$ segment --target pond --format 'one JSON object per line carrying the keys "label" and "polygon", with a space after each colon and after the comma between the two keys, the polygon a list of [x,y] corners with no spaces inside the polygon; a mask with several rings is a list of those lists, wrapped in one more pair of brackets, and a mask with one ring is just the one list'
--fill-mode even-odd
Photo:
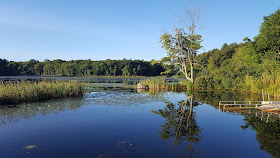
{"label": "pond", "polygon": [[82,98],[53,100],[35,103],[26,103],[14,106],[11,105],[0,107],[0,158],[20,158],[24,157],[33,158],[65,157],[107,158],[130,157],[136,158],[189,157],[280,157],[280,131],[278,114],[270,115],[264,114],[260,116],[260,112],[244,113],[236,111],[224,111],[219,108],[219,100],[240,100],[261,99],[253,94],[242,94],[233,92],[211,91],[179,92],[160,92],[156,93],[146,92],[137,92],[130,89],[115,90],[98,88],[93,90]]}

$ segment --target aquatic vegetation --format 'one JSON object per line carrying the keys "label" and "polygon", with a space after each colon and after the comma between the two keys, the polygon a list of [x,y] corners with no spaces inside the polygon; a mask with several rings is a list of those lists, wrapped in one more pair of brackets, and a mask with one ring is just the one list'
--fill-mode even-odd
{"label": "aquatic vegetation", "polygon": [[29,81],[15,82],[10,81],[8,82],[1,82],[0,85],[0,104],[15,104],[23,102],[30,102],[44,100],[55,99],[67,97],[79,97],[83,96],[84,91],[83,84],[82,82],[74,81],[45,81],[33,82]]}
{"label": "aquatic vegetation", "polygon": [[241,89],[241,90],[248,91],[255,93],[261,94],[261,93],[263,89],[265,93],[268,92],[269,92],[270,96],[273,97],[280,97],[280,88],[279,90],[280,84],[280,74],[277,73],[273,74],[263,73],[260,77],[246,76],[245,77],[245,81],[244,85]]}
{"label": "aquatic vegetation", "polygon": [[36,148],[36,145],[29,145],[24,148],[26,149],[31,149]]}
{"label": "aquatic vegetation", "polygon": [[174,91],[179,90],[183,90],[188,89],[189,85],[187,81],[185,83],[184,81],[178,82],[168,82],[164,79],[166,78],[148,78],[150,79],[140,80],[140,83],[146,86],[148,86],[151,91],[158,90],[170,90]]}
{"label": "aquatic vegetation", "polygon": [[92,103],[106,105],[118,105],[127,106],[149,103],[147,102],[152,102],[165,101],[163,95],[152,95],[149,93],[140,93],[122,92],[110,91],[107,91],[103,92],[94,92],[86,93],[84,96],[84,102],[87,103]]}
{"label": "aquatic vegetation", "polygon": [[148,79],[142,80],[139,82],[144,85],[149,87],[149,89],[165,89],[166,87],[166,83],[164,78],[152,78]]}
{"label": "aquatic vegetation", "polygon": [[269,92],[271,96],[276,97],[280,97],[280,74],[278,73],[271,75],[264,73],[263,75],[262,73],[261,79],[259,79],[263,86],[262,88],[263,88],[265,92],[267,91]]}
{"label": "aquatic vegetation", "polygon": [[84,105],[82,99],[76,98],[70,98],[72,99],[66,98],[68,99],[61,99],[51,100],[40,102],[29,103],[25,103],[14,105],[0,106],[0,128],[9,125],[13,125],[20,122],[24,120],[27,120],[36,117],[40,115],[46,116],[53,113],[61,113],[67,111],[75,111],[79,108]]}

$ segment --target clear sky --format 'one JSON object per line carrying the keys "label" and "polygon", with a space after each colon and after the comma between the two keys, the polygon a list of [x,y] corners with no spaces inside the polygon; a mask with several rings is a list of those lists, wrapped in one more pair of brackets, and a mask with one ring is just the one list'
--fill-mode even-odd
{"label": "clear sky", "polygon": [[215,48],[219,48],[225,43],[241,42],[247,36],[251,38],[257,35],[264,16],[274,13],[280,6],[280,0],[0,0],[0,58],[4,58],[11,61],[26,61],[31,59],[35,59],[41,61],[45,59],[60,59],[67,60],[90,59],[95,60],[116,59],[139,59],[149,60],[154,59],[158,60],[167,55],[166,52],[161,46],[159,39],[162,34],[166,31],[172,32],[174,25],[179,25],[178,17],[184,17],[186,8],[200,8],[202,11],[202,16],[199,23],[202,27],[199,31],[203,38],[203,49],[207,51]]}

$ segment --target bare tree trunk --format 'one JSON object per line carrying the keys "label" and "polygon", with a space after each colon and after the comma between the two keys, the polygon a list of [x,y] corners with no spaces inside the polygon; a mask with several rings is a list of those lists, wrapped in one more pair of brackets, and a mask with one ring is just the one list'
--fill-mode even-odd
{"label": "bare tree trunk", "polygon": [[175,143],[180,140],[181,136],[182,138],[181,131],[182,125],[184,121],[184,117],[186,112],[186,110],[188,99],[192,98],[189,96],[188,96],[182,104],[184,103],[185,104],[181,106],[180,114],[176,125],[174,129],[175,131]]}
{"label": "bare tree trunk", "polygon": [[[196,25],[198,21],[198,20],[200,17],[200,11],[198,10],[190,10],[190,9],[186,11],[190,21],[190,25],[187,24],[184,20],[180,19],[185,25],[189,30],[191,34],[191,36],[192,38],[195,34],[195,30],[197,26]],[[193,63],[194,53],[196,52],[193,52],[193,47],[191,45],[186,47],[187,51],[188,58],[191,69],[190,76],[190,78],[186,78],[193,84],[194,82],[194,78]],[[190,38],[191,42],[193,42],[192,39],[191,40]]]}
{"label": "bare tree trunk", "polygon": [[193,85],[194,82],[194,78],[193,74],[194,76],[193,71],[193,63],[190,64],[191,68],[191,80],[190,80]]}
{"label": "bare tree trunk", "polygon": [[190,97],[190,106],[189,115],[187,121],[187,125],[186,129],[188,129],[189,125],[191,122],[190,120],[192,116],[193,112],[193,93]]}

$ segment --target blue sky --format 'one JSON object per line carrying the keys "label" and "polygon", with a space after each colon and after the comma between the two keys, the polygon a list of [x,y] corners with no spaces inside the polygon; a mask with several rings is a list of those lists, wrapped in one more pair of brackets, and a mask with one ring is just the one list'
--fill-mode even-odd
{"label": "blue sky", "polygon": [[139,59],[149,60],[154,59],[158,60],[167,55],[166,52],[161,46],[159,39],[162,34],[166,31],[172,32],[174,25],[179,25],[178,18],[184,18],[186,8],[198,8],[203,11],[199,22],[200,28],[198,31],[203,37],[203,50],[207,51],[215,48],[219,48],[225,43],[241,42],[247,36],[251,38],[257,35],[264,16],[274,13],[280,6],[279,0],[184,0],[0,0],[0,58],[4,58],[11,61],[26,61],[31,59],[35,59],[41,61],[45,59],[61,59],[66,60],[89,59],[95,60],[116,59]]}

